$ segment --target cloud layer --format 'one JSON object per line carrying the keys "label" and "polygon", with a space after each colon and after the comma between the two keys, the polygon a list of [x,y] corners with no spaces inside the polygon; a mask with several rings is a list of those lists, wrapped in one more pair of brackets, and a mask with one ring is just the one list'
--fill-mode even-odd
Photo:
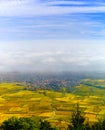
{"label": "cloud layer", "polygon": [[[79,45],[80,46],[70,44],[68,40],[65,47],[62,43],[61,41],[61,44],[56,41],[55,42],[52,47],[51,45],[50,47],[49,42],[46,41],[45,45],[47,46],[43,47],[41,49],[40,47],[42,43],[37,41],[38,45],[36,45],[33,43],[31,43],[31,45],[32,46],[23,44],[23,46],[19,45],[18,45],[15,47],[11,46],[14,44],[9,44],[9,46],[8,47],[2,46],[0,53],[0,71],[43,71],[79,71],[87,71],[85,70],[92,71],[100,71],[104,70],[105,72],[105,46],[104,44],[100,45],[95,45],[95,44],[91,46],[86,44],[85,45],[83,44],[78,43]],[[39,50],[36,49],[38,48],[40,48]],[[55,45],[58,44],[60,45]],[[56,50],[55,48],[56,46]]]}

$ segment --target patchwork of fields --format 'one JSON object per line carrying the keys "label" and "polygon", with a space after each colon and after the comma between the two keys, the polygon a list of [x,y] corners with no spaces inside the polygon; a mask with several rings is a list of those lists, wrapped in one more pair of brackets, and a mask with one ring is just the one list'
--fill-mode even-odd
{"label": "patchwork of fields", "polygon": [[97,119],[103,117],[105,114],[105,90],[104,85],[105,87],[105,81],[103,80],[96,80],[98,81],[88,79],[81,82],[80,86],[77,86],[75,90],[71,93],[68,93],[64,94],[60,92],[56,92],[47,90],[42,90],[32,91],[26,90],[25,91],[24,86],[19,85],[19,83],[1,83],[0,86],[0,122],[2,122],[6,119],[12,116],[22,117],[25,116],[33,116],[31,115],[39,116],[45,118],[50,121],[62,121],[62,120],[67,122],[68,120],[69,122],[72,111],[75,109],[75,104],[78,103],[80,104],[81,111],[82,109],[87,120],[92,121],[97,121]]}

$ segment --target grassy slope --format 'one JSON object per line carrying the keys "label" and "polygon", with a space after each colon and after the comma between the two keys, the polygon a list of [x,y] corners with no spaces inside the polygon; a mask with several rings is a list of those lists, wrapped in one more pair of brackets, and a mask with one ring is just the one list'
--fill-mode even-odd
{"label": "grassy slope", "polygon": [[[104,115],[102,114],[105,114],[105,89],[96,87],[99,86],[105,87],[105,81],[103,80],[97,80],[97,84],[95,80],[86,80],[82,81],[80,86],[77,86],[77,89],[73,92],[70,94],[71,93],[66,93],[65,97],[62,93],[58,92],[50,91],[36,91],[38,92],[24,90],[23,88],[25,88],[23,86],[19,86],[15,85],[18,83],[1,83],[0,86],[0,122],[1,122],[8,118],[12,116],[19,116],[17,117],[25,116],[29,116],[33,115],[40,116],[47,119],[51,121],[61,120],[65,120],[66,121],[70,119],[70,116],[75,105],[73,104],[79,103],[81,108],[85,112],[85,116],[91,121],[96,121],[96,117],[100,117]],[[88,86],[87,84],[88,81]]]}

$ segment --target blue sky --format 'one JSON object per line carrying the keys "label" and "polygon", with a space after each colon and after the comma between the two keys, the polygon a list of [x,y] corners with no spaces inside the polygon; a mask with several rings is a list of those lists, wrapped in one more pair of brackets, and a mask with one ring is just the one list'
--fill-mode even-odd
{"label": "blue sky", "polygon": [[105,1],[101,0],[68,0],[1,0],[0,3],[0,62],[1,60],[0,67],[0,71],[51,71],[49,70],[56,71],[63,71],[78,70],[85,71],[83,70],[92,71],[105,71],[105,42]]}

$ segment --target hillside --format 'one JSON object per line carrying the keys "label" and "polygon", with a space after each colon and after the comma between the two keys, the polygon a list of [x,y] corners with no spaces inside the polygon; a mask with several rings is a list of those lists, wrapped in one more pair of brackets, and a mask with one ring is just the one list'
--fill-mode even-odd
{"label": "hillside", "polygon": [[105,84],[105,80],[100,80],[84,79],[86,80],[82,80],[80,85],[76,87],[77,88],[71,92],[73,93],[61,92],[56,92],[52,90],[40,90],[40,89],[35,91],[25,90],[21,83],[15,83],[17,82],[9,83],[1,83],[0,86],[0,122],[1,122],[8,118],[13,116],[20,117],[24,117],[24,116],[28,117],[33,115],[42,117],[51,122],[59,121],[63,121],[68,122],[70,119],[71,114],[75,107],[75,104],[78,103],[80,104],[80,107],[83,112],[84,110],[84,112],[86,119],[93,122],[93,121],[97,121],[97,118],[102,118],[105,113],[105,90],[104,88]]}

